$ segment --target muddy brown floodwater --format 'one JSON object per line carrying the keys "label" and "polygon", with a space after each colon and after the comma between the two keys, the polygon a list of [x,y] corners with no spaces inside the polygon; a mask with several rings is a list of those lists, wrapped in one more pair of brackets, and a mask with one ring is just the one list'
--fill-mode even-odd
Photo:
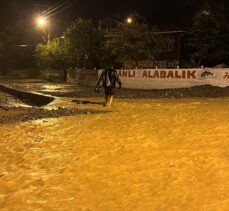
{"label": "muddy brown floodwater", "polygon": [[[159,210],[213,210],[227,211],[229,207],[229,136],[228,132],[229,124],[229,98],[218,98],[216,99],[157,99],[127,100],[115,99],[111,112],[89,115],[81,114],[73,116],[4,124],[0,125],[0,210],[82,210],[86,211],[140,210],[144,211]],[[62,99],[50,105],[49,108],[55,105],[70,108],[93,109],[107,112],[108,108],[95,104],[77,104],[68,99]],[[101,102],[103,98],[91,98],[91,102]]]}

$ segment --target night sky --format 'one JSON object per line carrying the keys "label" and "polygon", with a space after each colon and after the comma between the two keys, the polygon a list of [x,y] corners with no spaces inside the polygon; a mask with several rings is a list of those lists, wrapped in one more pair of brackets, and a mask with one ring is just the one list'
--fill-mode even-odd
{"label": "night sky", "polygon": [[[86,18],[91,18],[95,23],[106,18],[112,18],[122,20],[130,14],[137,13],[146,18],[146,22],[151,25],[174,25],[182,27],[190,25],[194,14],[203,7],[207,3],[211,4],[215,3],[223,5],[225,9],[229,9],[229,1],[225,0],[140,0],[79,0],[76,3],[68,8],[60,10],[57,14],[53,15],[50,19],[52,23],[54,33],[59,34],[68,26],[70,22],[79,17]],[[33,27],[34,22],[33,18],[38,11],[43,11],[47,5],[51,7],[61,1],[59,0],[19,0],[1,0],[1,4],[0,11],[1,15],[0,24],[2,28],[8,25],[13,25],[19,22],[25,28],[29,28]],[[73,0],[65,0],[68,1],[75,1]],[[43,5],[36,5],[41,4]]]}

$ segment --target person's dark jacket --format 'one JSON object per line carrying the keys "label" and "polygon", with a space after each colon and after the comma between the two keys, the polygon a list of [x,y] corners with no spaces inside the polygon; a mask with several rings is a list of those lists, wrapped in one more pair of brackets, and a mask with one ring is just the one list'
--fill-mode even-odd
{"label": "person's dark jacket", "polygon": [[111,68],[110,68],[103,70],[102,74],[101,74],[96,86],[98,87],[102,82],[102,86],[104,87],[108,87],[115,88],[116,86],[116,81],[119,85],[119,88],[121,88],[121,82],[117,73],[117,71]]}

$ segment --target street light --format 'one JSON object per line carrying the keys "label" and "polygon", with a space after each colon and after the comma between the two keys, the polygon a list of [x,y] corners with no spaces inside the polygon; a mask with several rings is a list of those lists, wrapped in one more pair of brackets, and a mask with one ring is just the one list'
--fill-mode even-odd
{"label": "street light", "polygon": [[126,21],[128,24],[132,24],[133,21],[132,18],[128,17]]}
{"label": "street light", "polygon": [[46,17],[42,16],[38,16],[37,18],[36,16],[36,23],[39,28],[40,28],[43,34],[42,39],[43,37],[44,42],[47,43],[50,41],[50,34],[48,25],[48,21]]}
{"label": "street light", "polygon": [[37,17],[36,21],[38,26],[41,27],[45,27],[47,24],[47,19],[44,17]]}

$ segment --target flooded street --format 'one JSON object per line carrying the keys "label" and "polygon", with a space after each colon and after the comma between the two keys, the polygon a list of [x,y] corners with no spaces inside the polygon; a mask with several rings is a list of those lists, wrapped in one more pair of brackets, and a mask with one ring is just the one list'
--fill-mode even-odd
{"label": "flooded street", "polygon": [[[48,106],[61,106],[75,108],[86,108],[104,111],[110,110],[111,112],[87,115],[81,114],[75,116],[46,119],[0,125],[0,210],[56,210],[111,211],[116,210],[131,211],[135,210],[144,211],[178,210],[225,211],[229,209],[229,98],[197,99],[115,99],[112,109],[95,104],[77,104],[66,98]],[[100,97],[89,100],[99,102],[104,100]]]}

